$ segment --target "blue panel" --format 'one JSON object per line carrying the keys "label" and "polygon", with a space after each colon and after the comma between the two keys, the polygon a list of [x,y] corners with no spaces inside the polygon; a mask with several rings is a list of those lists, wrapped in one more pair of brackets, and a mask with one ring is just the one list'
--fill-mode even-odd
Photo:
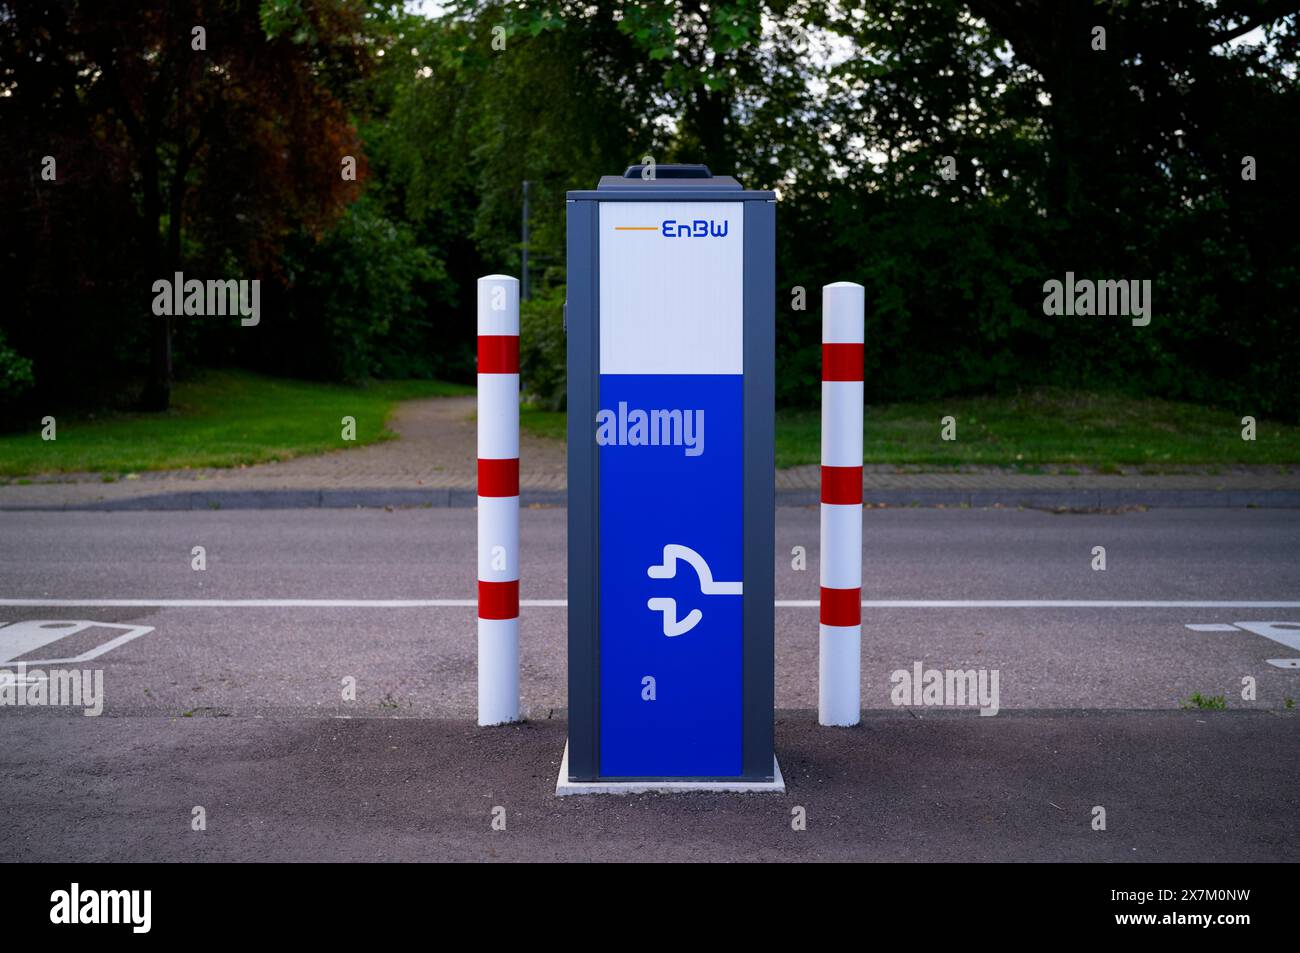
{"label": "blue panel", "polygon": [[[742,596],[725,590],[739,588],[743,570],[743,400],[741,375],[601,375],[597,435],[599,460],[600,612],[600,775],[606,777],[728,777],[742,774]],[[705,561],[718,593],[704,594],[699,575],[687,556],[677,559],[674,578],[650,578],[649,567],[666,565],[664,546],[686,546]],[[664,628],[689,622],[692,609],[701,617],[688,631],[668,636]],[[649,599],[675,599],[676,608],[670,614],[648,607]],[[643,425],[636,411],[679,410],[677,417],[651,416]],[[643,699],[645,676],[655,678],[656,700]]]}

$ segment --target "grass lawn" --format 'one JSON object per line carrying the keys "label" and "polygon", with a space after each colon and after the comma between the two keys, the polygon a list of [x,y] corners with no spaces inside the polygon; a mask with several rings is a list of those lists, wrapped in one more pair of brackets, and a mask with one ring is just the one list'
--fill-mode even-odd
{"label": "grass lawn", "polygon": [[[471,387],[435,381],[376,382],[359,386],[339,386],[268,377],[245,372],[215,371],[175,385],[171,411],[162,414],[112,413],[80,417],[57,417],[57,440],[43,441],[39,430],[0,435],[0,477],[65,472],[100,472],[107,476],[147,470],[189,467],[227,467],[285,459],[302,454],[364,445],[393,437],[385,425],[396,401],[412,398],[474,393]],[[341,440],[342,418],[350,415],[356,419],[356,442]]]}
{"label": "grass lawn", "polygon": [[564,411],[557,412],[542,410],[526,404],[521,407],[520,416],[521,431],[537,436],[565,441],[567,437],[567,415]]}
{"label": "grass lawn", "polygon": [[[1014,396],[981,397],[867,406],[864,416],[864,463],[944,468],[966,464],[1003,465],[1032,471],[1040,467],[1080,466],[1103,471],[1135,466],[1155,469],[1242,464],[1300,464],[1300,427],[1259,419],[1255,442],[1241,440],[1241,414],[1163,400],[1045,389]],[[820,452],[820,416],[818,411],[777,411],[776,452],[778,467],[818,463]],[[525,408],[520,421],[527,432],[564,439],[564,414]],[[941,419],[950,415],[956,418],[956,441],[941,440]]]}

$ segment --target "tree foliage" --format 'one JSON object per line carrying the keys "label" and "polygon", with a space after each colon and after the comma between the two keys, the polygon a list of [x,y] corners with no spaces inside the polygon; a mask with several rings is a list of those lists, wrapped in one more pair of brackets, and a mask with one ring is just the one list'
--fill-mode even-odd
{"label": "tree foliage", "polygon": [[[138,4],[0,0],[0,210],[7,223],[0,266],[14,305],[0,321],[14,352],[33,360],[37,387],[84,379],[96,365],[139,369],[150,347],[146,280],[179,267],[269,280],[268,324],[252,337],[196,321],[176,325],[178,361],[231,361],[315,376],[473,375],[474,283],[482,273],[519,271],[521,183],[530,182],[533,301],[526,309],[526,388],[551,407],[561,402],[565,193],[640,160],[704,162],[752,187],[778,190],[778,379],[783,403],[811,403],[817,398],[820,285],[837,279],[863,282],[868,300],[867,396],[878,400],[1006,390],[1034,384],[1115,388],[1240,406],[1244,412],[1295,417],[1300,403],[1298,181],[1289,171],[1300,125],[1296,0],[857,0],[754,0],[580,3],[575,0],[453,0],[429,18],[394,0],[194,0]],[[1044,283],[1069,271],[1082,278],[1152,280],[1153,322],[1043,314]],[[207,54],[190,51],[190,24],[208,26]],[[60,157],[58,184],[39,180],[44,154]],[[357,157],[358,181],[339,178],[341,154]],[[808,309],[790,306],[803,287]]]}
{"label": "tree foliage", "polygon": [[[293,0],[147,0],[143,3],[36,0],[0,1],[0,61],[4,68],[0,123],[5,129],[0,213],[8,223],[3,266],[7,283],[24,289],[13,340],[32,351],[39,378],[77,375],[103,353],[104,338],[128,337],[129,347],[115,352],[124,359],[151,353],[145,405],[166,407],[171,373],[171,320],[153,317],[146,309],[151,281],[187,268],[215,276],[275,279],[281,250],[291,234],[323,232],[360,191],[339,176],[340,156],[361,152],[343,100],[364,75],[360,5],[347,3],[300,4]],[[47,182],[38,176],[44,154],[58,159],[58,178]],[[80,338],[90,345],[80,360],[63,352]],[[176,330],[187,340],[193,328],[181,324]],[[282,29],[267,34],[262,17]]]}

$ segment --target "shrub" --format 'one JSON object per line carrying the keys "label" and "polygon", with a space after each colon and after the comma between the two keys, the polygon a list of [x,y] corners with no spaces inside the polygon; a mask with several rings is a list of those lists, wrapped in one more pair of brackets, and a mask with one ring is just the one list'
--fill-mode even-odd
{"label": "shrub", "polygon": [[439,350],[430,318],[432,290],[446,278],[441,265],[418,241],[409,226],[389,220],[365,197],[350,207],[340,223],[318,242],[302,240],[288,256],[290,287],[285,297],[285,317],[265,324],[274,341],[263,350],[277,372],[338,381],[356,381],[374,377],[431,377],[433,357]]}
{"label": "shrub", "polygon": [[521,302],[520,355],[521,388],[525,401],[547,410],[564,410],[566,406],[567,370],[566,336],[564,328],[564,287],[557,287],[535,294],[530,300]]}
{"label": "shrub", "polygon": [[0,407],[7,407],[12,405],[34,385],[35,381],[32,362],[8,346],[2,333],[0,333]]}

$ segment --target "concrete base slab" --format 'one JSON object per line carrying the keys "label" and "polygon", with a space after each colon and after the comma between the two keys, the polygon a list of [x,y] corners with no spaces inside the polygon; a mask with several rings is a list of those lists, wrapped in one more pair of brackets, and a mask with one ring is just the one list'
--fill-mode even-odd
{"label": "concrete base slab", "polygon": [[650,779],[619,781],[583,781],[575,782],[569,780],[569,749],[566,741],[555,792],[557,796],[589,794],[627,794],[693,792],[738,793],[785,793],[785,784],[779,765],[774,755],[772,781],[726,780],[662,780]]}

